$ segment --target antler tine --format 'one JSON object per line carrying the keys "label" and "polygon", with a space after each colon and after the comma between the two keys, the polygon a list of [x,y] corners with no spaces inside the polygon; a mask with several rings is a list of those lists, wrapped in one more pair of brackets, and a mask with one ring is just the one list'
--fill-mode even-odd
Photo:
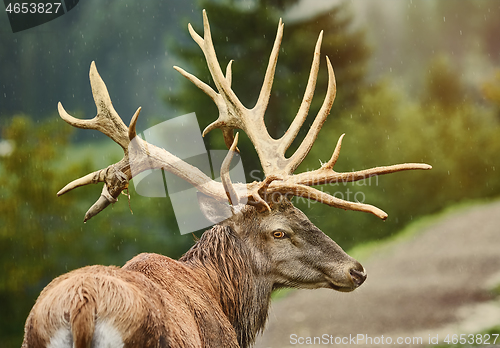
{"label": "antler tine", "polygon": [[100,182],[104,182],[103,170],[99,170],[92,173],[90,173],[69,183],[63,188],[59,191],[57,192],[57,196],[60,196],[78,187],[84,186],[90,184],[94,184]]}
{"label": "antler tine", "polygon": [[173,68],[190,81],[201,90],[210,97],[213,101],[217,103],[217,99],[218,94],[207,84],[200,80],[195,76],[187,72],[183,69],[177,66],[173,66]]}
{"label": "antler tine", "polygon": [[336,163],[339,157],[342,143],[342,141],[345,135],[345,133],[340,136],[334,151],[330,160],[324,165],[322,167],[330,169],[333,169],[333,167]]}
{"label": "antler tine", "polygon": [[100,76],[96,68],[95,62],[93,61],[90,68],[89,74],[92,90],[93,97],[97,108],[97,114],[93,119],[87,120],[78,119],[68,114],[59,101],[58,106],[58,110],[61,118],[71,125],[78,128],[98,130],[109,137],[118,144],[125,150],[129,144],[128,129],[113,107],[108,91],[104,82]]}
{"label": "antler tine", "polygon": [[340,182],[352,182],[367,179],[373,176],[381,175],[410,170],[428,170],[433,168],[430,165],[421,163],[409,163],[386,166],[382,166],[363,170],[350,172],[340,173],[333,170],[333,166],[335,165],[340,154],[341,145],[345,134],[341,134],[331,158],[328,162],[324,164],[318,169],[313,171],[301,173],[288,177],[287,182],[292,184],[296,184],[310,186],[320,185]]}
{"label": "antler tine", "polygon": [[190,25],[190,32],[193,38],[198,44],[202,50],[205,56],[209,70],[213,78],[214,82],[222,97],[230,101],[234,104],[237,109],[244,109],[244,107],[239,100],[230,87],[230,83],[225,77],[218,61],[211,34],[209,21],[205,10],[203,10],[204,36],[200,42],[200,37],[197,33],[194,37],[195,32]]}
{"label": "antler tine", "polygon": [[368,212],[384,220],[387,218],[387,214],[378,208],[367,204],[343,200],[311,187],[312,186],[336,183],[340,181],[344,183],[367,179],[374,176],[409,170],[428,170],[433,168],[430,165],[421,163],[409,163],[378,167],[368,169],[359,171],[342,173],[335,172],[333,168],[339,157],[342,141],[345,134],[341,134],[330,160],[315,171],[302,173],[288,176],[282,182],[275,182],[268,189],[269,193],[278,192],[284,194],[290,194],[318,201],[325,204],[339,208],[357,211]]}
{"label": "antler tine", "polygon": [[[219,118],[204,129],[202,136],[204,137],[207,133],[216,128],[222,128],[224,140],[227,147],[230,148],[234,140],[233,129],[235,127],[229,127],[225,126],[230,122],[223,121],[229,119],[227,107],[221,95],[217,93],[208,85],[200,80],[195,76],[187,72],[183,69],[177,66],[174,66],[175,69],[211,98],[219,109]],[[232,61],[231,59],[226,69],[226,75],[225,79],[230,87],[231,86],[232,74],[231,69]],[[237,148],[236,152],[240,152]]]}
{"label": "antler tine", "polygon": [[241,103],[231,88],[232,76],[231,68],[232,60],[228,64],[225,77],[222,71],[217,58],[211,35],[209,22],[205,10],[203,10],[204,34],[202,38],[192,27],[189,23],[188,29],[194,41],[198,44],[205,56],[206,62],[214,82],[219,93],[215,91],[207,84],[198,79],[197,77],[176,66],[173,67],[211,98],[219,109],[219,118],[204,129],[203,136],[215,128],[222,128],[226,144],[230,147],[234,139],[227,130],[237,128],[245,129],[242,119],[239,115],[243,113],[247,110]]}
{"label": "antler tine", "polygon": [[136,137],[136,126],[138,118],[139,115],[142,109],[143,108],[139,107],[134,114],[130,122],[130,124],[128,130],[128,135],[130,141]]}
{"label": "antler tine", "polygon": [[321,168],[312,172],[306,172],[295,175],[293,177],[289,182],[305,185],[320,185],[339,182],[352,182],[367,179],[374,176],[389,174],[402,171],[415,170],[427,170],[432,169],[432,166],[422,163],[406,163],[402,164],[399,164],[387,166],[382,166],[358,171],[339,173],[327,168]]}
{"label": "antler tine", "polygon": [[279,152],[284,154],[296,137],[308,114],[309,110],[314,94],[320,63],[320,53],[323,35],[323,31],[321,31],[318,38],[315,48],[313,59],[306,89],[300,106],[296,116],[286,132],[279,141],[280,141],[280,148]]}
{"label": "antler tine", "polygon": [[[388,217],[388,214],[382,210],[374,206],[358,202],[352,202],[341,199],[319,190],[312,187],[302,185],[281,183],[278,183],[272,191],[284,194],[291,194],[295,196],[302,197],[320,202],[321,203],[326,204],[330,206],[347,210],[366,212],[370,213],[384,220]],[[282,188],[280,189],[281,184]]]}
{"label": "antler tine", "polygon": [[[219,116],[219,119],[209,125],[205,129],[202,134],[203,137],[214,128],[220,128],[224,123],[220,121],[223,118],[227,118],[227,107],[222,99],[220,94],[216,93],[209,85],[200,80],[195,76],[187,72],[183,69],[177,66],[172,67],[190,81],[201,90],[211,98],[217,106],[219,110],[223,115]],[[225,78],[230,88],[232,80],[232,73],[231,68],[233,60],[228,63],[226,70],[226,76]],[[232,137],[226,142],[228,149],[232,144],[234,137]],[[200,36],[193,30],[194,35],[193,38]],[[224,138],[226,139],[226,135]]]}
{"label": "antler tine", "polygon": [[230,60],[226,68],[226,80],[229,86],[230,87],[231,87],[232,81],[232,66],[233,60]]}
{"label": "antler tine", "polygon": [[86,213],[84,217],[84,222],[88,221],[88,220],[96,215],[103,210],[112,203],[116,203],[117,199],[116,197],[111,196],[107,188],[107,184],[103,185],[103,189],[101,195],[98,199],[89,209]]}
{"label": "antler tine", "polygon": [[333,68],[328,57],[326,57],[328,72],[328,85],[326,97],[317,115],[306,136],[296,151],[288,160],[286,167],[286,171],[288,174],[292,174],[309,152],[313,145],[317,137],[317,136],[330,112],[332,106],[336,95],[336,83]]}
{"label": "antler tine", "polygon": [[266,109],[268,104],[274,79],[275,70],[277,63],[280,48],[283,35],[284,25],[281,18],[280,18],[277,32],[273,47],[270,55],[269,60],[264,79],[260,93],[256,104],[252,110],[258,114],[260,118],[263,118]]}
{"label": "antler tine", "polygon": [[230,205],[237,205],[239,202],[239,198],[237,193],[231,181],[229,173],[230,165],[232,159],[234,155],[238,141],[239,134],[236,133],[234,140],[221,166],[220,175],[223,186],[228,198]]}

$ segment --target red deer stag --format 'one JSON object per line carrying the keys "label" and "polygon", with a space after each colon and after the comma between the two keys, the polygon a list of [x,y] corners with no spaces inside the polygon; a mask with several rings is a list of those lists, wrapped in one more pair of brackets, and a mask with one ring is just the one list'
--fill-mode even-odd
{"label": "red deer stag", "polygon": [[[98,112],[92,120],[80,120],[69,115],[59,102],[58,108],[61,117],[72,126],[99,130],[121,145],[125,154],[121,161],[69,183],[58,195],[87,184],[104,182],[103,194],[85,215],[86,221],[117,199],[134,175],[143,170],[161,168],[175,174],[198,188],[202,195],[200,202],[209,217],[222,212],[231,216],[204,233],[198,242],[178,261],[156,254],[139,254],[121,268],[110,266],[89,266],[70,272],[55,279],[42,291],[26,322],[23,347],[215,347],[249,347],[265,326],[272,290],[284,287],[307,288],[327,288],[346,292],[353,291],[367,279],[364,268],[308,220],[306,216],[291,204],[288,198],[294,196],[306,197],[338,208],[369,212],[383,219],[388,216],[384,211],[369,205],[345,201],[311,187],[338,180],[355,181],[376,175],[414,169],[431,169],[427,164],[403,164],[338,174],[333,167],[339,155],[342,136],[339,140],[330,160],[315,171],[293,174],[312,146],[331,108],[336,92],[336,88],[332,66],[326,57],[329,81],[325,100],[305,138],[291,157],[285,158],[285,152],[296,136],[307,115],[313,95],[319,66],[322,32],[317,41],[311,70],[304,97],[297,115],[287,132],[279,139],[272,139],[266,129],[263,119],[269,98],[284,26],[280,21],[260,95],[254,108],[246,109],[231,88],[231,61],[223,75],[215,53],[207,17],[203,11],[204,37],[199,36],[189,25],[190,34],[203,51],[217,91],[182,69],[174,67],[210,97],[220,110],[218,119],[206,128],[204,133],[219,127],[230,150],[221,168],[221,183],[213,181],[198,169],[184,162],[167,151],[136,137],[135,126],[140,109],[135,113],[128,128],[113,108],[106,86],[92,63],[90,70],[91,87]],[[262,182],[232,184],[229,177],[229,165],[239,137],[232,132],[236,128],[242,129],[254,144],[266,177]]]}

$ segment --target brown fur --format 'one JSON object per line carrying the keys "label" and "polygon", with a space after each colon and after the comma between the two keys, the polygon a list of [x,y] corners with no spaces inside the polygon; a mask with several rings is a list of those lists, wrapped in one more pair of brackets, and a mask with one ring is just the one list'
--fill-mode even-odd
{"label": "brown fur", "polygon": [[[41,293],[26,322],[23,348],[46,347],[59,328],[71,328],[75,348],[90,348],[98,324],[106,322],[116,329],[127,348],[159,347],[249,347],[265,325],[272,289],[287,286],[312,288],[329,287],[343,291],[351,291],[356,287],[349,275],[349,269],[363,270],[361,265],[347,255],[330,239],[320,231],[298,210],[287,201],[274,207],[272,212],[261,213],[250,207],[203,234],[199,241],[178,261],[156,254],[139,254],[120,268],[109,266],[91,266],[82,268],[56,278]],[[290,240],[274,240],[272,232],[277,229],[288,231]]]}

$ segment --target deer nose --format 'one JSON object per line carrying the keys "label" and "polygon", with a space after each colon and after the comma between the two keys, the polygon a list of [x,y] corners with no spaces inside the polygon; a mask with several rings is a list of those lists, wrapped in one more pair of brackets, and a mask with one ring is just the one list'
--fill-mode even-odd
{"label": "deer nose", "polygon": [[362,267],[361,266],[362,271],[355,269],[354,268],[349,271],[350,275],[356,287],[359,287],[365,281],[367,277],[366,273]]}

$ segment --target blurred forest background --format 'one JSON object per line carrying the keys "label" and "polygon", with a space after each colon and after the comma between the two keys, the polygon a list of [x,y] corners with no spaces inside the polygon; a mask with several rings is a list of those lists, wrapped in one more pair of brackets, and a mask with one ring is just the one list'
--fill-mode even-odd
{"label": "blurred forest background", "polygon": [[[0,346],[20,347],[24,322],[39,292],[57,275],[88,264],[123,264],[140,251],[156,252],[177,258],[194,243],[191,235],[180,236],[169,198],[145,198],[130,190],[132,215],[126,197],[83,225],[83,215],[100,194],[101,186],[80,188],[57,199],[56,192],[71,180],[120,160],[121,148],[97,132],[72,129],[59,118],[55,109],[59,100],[71,114],[85,119],[95,116],[95,110],[88,79],[89,64],[95,60],[116,109],[127,125],[138,105],[143,107],[138,127],[141,131],[167,119],[195,111],[202,128],[217,118],[217,110],[210,99],[171,68],[178,64],[208,83],[210,78],[202,53],[186,31],[188,21],[201,34],[202,30],[201,8],[207,9],[217,54],[223,67],[233,58],[233,88],[246,106],[254,106],[260,88],[280,17],[285,20],[285,32],[266,123],[272,135],[281,136],[297,112],[305,87],[319,30],[324,30],[321,65],[314,103],[303,131],[310,125],[325,96],[327,78],[325,55],[330,57],[336,73],[338,92],[334,107],[314,146],[299,171],[315,169],[329,159],[340,134],[346,134],[336,171],[347,171],[405,162],[425,162],[434,166],[431,172],[405,172],[354,184],[325,186],[324,190],[351,200],[362,197],[390,214],[385,223],[366,213],[344,211],[300,199],[296,203],[311,220],[344,248],[394,235],[412,220],[465,200],[494,198],[500,196],[500,40],[500,4],[497,0],[463,1],[400,0],[344,1],[280,0],[163,1],[154,2],[86,0],[79,3],[70,13],[44,25],[12,35],[5,14],[0,15],[0,304]],[[247,174],[261,167],[247,138],[239,141]],[[224,149],[222,137],[216,129],[206,139],[207,149]]]}

